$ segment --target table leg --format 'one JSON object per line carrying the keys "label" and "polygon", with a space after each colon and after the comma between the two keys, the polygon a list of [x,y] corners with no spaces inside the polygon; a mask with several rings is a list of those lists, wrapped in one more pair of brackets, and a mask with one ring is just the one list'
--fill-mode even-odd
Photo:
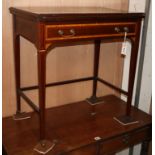
{"label": "table leg", "polygon": [[128,93],[127,104],[126,115],[129,116],[130,116],[131,110],[131,106],[133,91],[134,83],[135,79],[136,67],[137,61],[138,51],[139,43],[139,39],[135,40],[134,38],[132,41],[132,47],[131,54],[130,63],[129,74],[128,89]]}
{"label": "table leg", "polygon": [[113,118],[116,120],[120,123],[124,125],[127,124],[138,123],[138,120],[137,120],[131,116],[131,104],[133,92],[134,81],[135,77],[136,67],[137,60],[138,48],[138,40],[137,42],[133,37],[132,41],[131,39],[132,43],[131,56],[130,61],[129,76],[128,85],[128,89],[127,104],[126,110],[125,114],[121,116],[115,117]]}
{"label": "table leg", "polygon": [[141,151],[140,155],[148,155],[149,147],[149,141],[144,141],[142,144]]}
{"label": "table leg", "polygon": [[18,91],[20,88],[20,39],[19,35],[14,34],[13,38],[14,50],[14,57],[15,73],[16,89],[16,93],[17,109],[17,113],[21,112],[21,103],[20,96],[18,92]]}
{"label": "table leg", "polygon": [[40,111],[39,115],[40,119],[39,117],[40,121],[40,138],[41,140],[45,139],[45,85],[46,73],[45,69],[46,71],[46,52],[45,50],[41,50],[39,51],[38,52],[38,77],[39,93],[39,107]]}
{"label": "table leg", "polygon": [[16,113],[17,114],[13,115],[13,119],[16,120],[21,120],[30,118],[30,115],[24,112],[21,112],[21,100],[19,92],[20,88],[20,80],[21,82],[20,75],[20,36],[16,34],[15,30],[15,26],[13,29],[14,33],[13,31],[13,37],[14,53],[14,60],[15,72],[15,76],[16,92]]}
{"label": "table leg", "polygon": [[130,39],[132,44],[131,56],[130,61],[129,76],[128,83],[128,90],[127,101],[127,105],[125,115],[121,116],[115,117],[115,121],[116,120],[120,123],[124,125],[127,124],[138,123],[138,120],[137,120],[131,116],[131,105],[133,93],[133,89],[134,85],[135,77],[136,70],[137,60],[139,45],[140,33],[141,22],[140,21],[137,25],[138,32],[137,32],[135,37],[131,37]]}
{"label": "table leg", "polygon": [[93,88],[93,92],[92,96],[95,98],[96,98],[97,86],[97,80],[99,67],[99,63],[100,49],[100,42],[98,39],[96,42],[95,40],[95,44],[94,57],[94,73]]}
{"label": "table leg", "polygon": [[44,50],[38,50],[38,77],[39,93],[39,113],[40,129],[40,140],[39,142],[34,149],[36,151],[40,153],[45,154],[51,150],[55,145],[55,142],[51,143],[50,141],[46,140],[45,129],[46,129],[46,125],[45,120],[46,122],[45,113],[45,90],[46,74],[46,51]]}
{"label": "table leg", "polygon": [[93,87],[93,91],[92,96],[88,99],[86,100],[90,103],[93,104],[101,102],[102,100],[96,97],[97,87],[97,80],[98,76],[99,64],[100,48],[101,41],[99,40],[95,40],[95,44],[94,55],[94,72]]}

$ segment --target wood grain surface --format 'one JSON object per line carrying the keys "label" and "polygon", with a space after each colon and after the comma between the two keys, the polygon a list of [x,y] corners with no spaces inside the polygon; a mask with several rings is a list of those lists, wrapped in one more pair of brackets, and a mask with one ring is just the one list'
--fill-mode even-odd
{"label": "wood grain surface", "polygon": [[[115,96],[109,95],[103,98],[104,104],[98,104],[94,107],[97,114],[93,116],[91,114],[92,110],[92,106],[85,101],[77,102],[73,104],[65,105],[64,106],[47,109],[47,136],[48,140],[56,139],[58,142],[54,148],[46,155],[56,155],[60,154],[65,155],[92,155],[97,154],[96,152],[98,144],[100,143],[100,147],[101,154],[106,154],[110,155],[123,149],[138,143],[147,139],[151,139],[151,116],[137,109],[132,107],[132,115],[139,123],[123,126],[112,118],[124,114],[125,108],[125,103]],[[3,119],[3,143],[5,148],[9,155],[40,155],[36,152],[33,149],[37,142],[39,133],[38,130],[38,118],[35,113],[31,113],[32,118],[27,120],[19,121],[13,121],[12,117],[6,118]],[[99,137],[101,138],[100,142],[95,141],[94,137]],[[69,153],[69,151],[73,151]]]}

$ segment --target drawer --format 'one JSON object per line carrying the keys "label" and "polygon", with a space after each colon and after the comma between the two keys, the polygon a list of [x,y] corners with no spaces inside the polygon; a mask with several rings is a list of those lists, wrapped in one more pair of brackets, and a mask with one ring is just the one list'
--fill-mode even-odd
{"label": "drawer", "polygon": [[141,142],[148,138],[149,132],[150,132],[149,128],[144,128],[146,129],[143,129],[136,131],[132,133],[126,134],[122,136],[106,141],[101,144],[100,153],[100,155],[101,155],[117,152],[122,150],[130,146],[132,146]]}
{"label": "drawer", "polygon": [[85,38],[100,38],[115,36],[124,36],[124,32],[127,31],[128,33],[128,35],[135,35],[136,29],[136,25],[134,22],[131,22],[127,23],[105,23],[87,24],[79,24],[53,25],[46,25],[45,28],[45,39],[46,41],[59,40],[71,39],[75,39],[80,38],[78,39]]}
{"label": "drawer", "polygon": [[94,145],[90,145],[85,147],[83,147],[79,149],[69,153],[64,154],[67,155],[97,155],[97,147],[94,143]]}

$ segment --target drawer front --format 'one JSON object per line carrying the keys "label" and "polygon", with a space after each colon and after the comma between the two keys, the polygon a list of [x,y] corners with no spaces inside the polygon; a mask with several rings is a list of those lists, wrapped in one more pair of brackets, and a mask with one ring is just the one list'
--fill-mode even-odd
{"label": "drawer front", "polygon": [[89,145],[91,146],[83,147],[81,148],[72,152],[65,154],[66,155],[97,155],[97,149],[96,145]]}
{"label": "drawer front", "polygon": [[131,23],[106,23],[88,24],[77,24],[59,25],[46,25],[45,28],[45,40],[47,41],[58,40],[75,39],[80,38],[78,39],[85,38],[105,37],[118,36],[124,36],[124,32],[128,32],[128,35],[135,35],[136,29],[136,25],[137,24],[129,22]]}
{"label": "drawer front", "polygon": [[100,151],[100,155],[103,155],[107,153],[112,153],[120,151],[130,146],[132,146],[141,142],[148,138],[149,132],[150,131],[149,128],[147,128],[127,134],[117,138],[112,139],[108,141],[103,142],[101,145]]}

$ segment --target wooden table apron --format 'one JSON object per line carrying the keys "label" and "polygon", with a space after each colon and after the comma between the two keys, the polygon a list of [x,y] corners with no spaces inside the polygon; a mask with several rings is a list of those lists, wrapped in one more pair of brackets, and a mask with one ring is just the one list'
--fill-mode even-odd
{"label": "wooden table apron", "polygon": [[[93,92],[91,97],[92,101],[96,99],[97,81],[98,81],[126,95],[127,97],[127,103],[126,110],[123,115],[130,117],[131,109],[131,103],[133,92],[133,88],[135,76],[136,67],[138,51],[140,34],[141,26],[141,21],[145,14],[138,13],[134,13],[130,14],[126,13],[98,14],[91,14],[87,13],[80,16],[80,14],[60,14],[53,16],[50,14],[43,15],[41,14],[36,14],[18,9],[14,8],[10,8],[10,11],[13,15],[13,34],[15,66],[16,83],[17,107],[17,112],[21,112],[21,106],[20,97],[26,100],[29,105],[38,113],[40,120],[40,140],[46,139],[45,130],[45,88],[49,86],[63,85],[66,84],[83,81],[93,80]],[[94,52],[94,73],[92,77],[77,79],[47,84],[45,80],[46,78],[46,58],[47,52],[57,45],[62,44],[68,44],[73,43],[79,41],[87,41],[89,40],[94,40],[95,45]],[[100,43],[102,39],[108,42],[123,41],[125,32],[127,32],[127,39],[131,42],[132,48],[131,53],[129,73],[128,90],[127,92],[98,77],[99,58],[100,52]],[[21,88],[20,79],[20,36],[25,38],[34,44],[37,49],[38,69],[38,86],[27,87]],[[39,108],[24,94],[24,91],[29,90],[36,89],[39,88]]]}

